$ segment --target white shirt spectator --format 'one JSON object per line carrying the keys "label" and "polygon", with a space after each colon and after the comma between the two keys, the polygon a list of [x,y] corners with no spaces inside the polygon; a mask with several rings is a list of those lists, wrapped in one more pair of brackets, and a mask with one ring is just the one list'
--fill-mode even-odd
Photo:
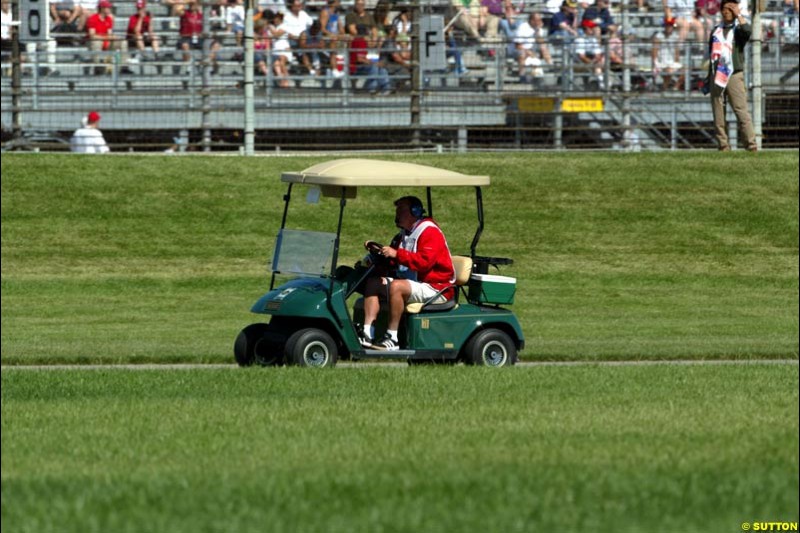
{"label": "white shirt spectator", "polygon": [[230,6],[226,8],[226,24],[231,26],[233,32],[244,32],[245,16],[245,9],[243,5],[239,4],[234,6]]}
{"label": "white shirt spectator", "polygon": [[515,31],[514,43],[521,45],[525,50],[531,50],[535,45],[537,38],[542,37],[541,32],[534,29],[527,21],[520,24]]}
{"label": "white shirt spectator", "polygon": [[306,11],[301,10],[296,17],[291,11],[286,11],[284,17],[284,21],[281,28],[285,30],[291,35],[298,37],[312,25],[313,21]]}
{"label": "white shirt spectator", "polygon": [[653,39],[658,43],[653,45],[658,47],[658,52],[656,58],[656,68],[661,69],[681,69],[681,63],[676,60],[677,52],[681,46],[678,33],[674,31],[667,37],[663,31],[659,31]]}
{"label": "white shirt spectator", "polygon": [[586,55],[590,57],[595,57],[603,54],[603,48],[597,39],[592,35],[587,35],[582,33],[574,40],[575,52],[576,56],[581,55]]}
{"label": "white shirt spectator", "polygon": [[81,127],[75,131],[70,141],[71,152],[76,153],[88,153],[92,154],[99,153],[107,153],[111,150],[108,147],[101,131],[96,128],[90,127]]}
{"label": "white shirt spectator", "polygon": [[2,20],[1,33],[2,40],[6,41],[11,39],[11,33],[10,29],[12,25],[13,21],[12,13],[9,7],[8,13],[2,10]]}

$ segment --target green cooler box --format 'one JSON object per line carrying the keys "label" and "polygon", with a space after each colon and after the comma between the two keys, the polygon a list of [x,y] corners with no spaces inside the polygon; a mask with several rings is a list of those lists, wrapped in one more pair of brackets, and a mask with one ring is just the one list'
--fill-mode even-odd
{"label": "green cooler box", "polygon": [[516,287],[516,278],[496,275],[482,274],[473,273],[470,278],[469,285],[468,298],[470,302],[493,304],[513,304]]}

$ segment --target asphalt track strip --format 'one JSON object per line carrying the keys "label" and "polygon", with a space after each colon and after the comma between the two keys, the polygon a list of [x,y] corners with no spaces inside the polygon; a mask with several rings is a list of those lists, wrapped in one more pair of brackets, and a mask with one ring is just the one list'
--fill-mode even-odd
{"label": "asphalt track strip", "polygon": [[[537,362],[533,361],[527,361],[517,362],[516,367],[566,366],[643,366],[672,365],[680,366],[709,365],[791,365],[798,366],[798,359],[770,359],[766,360],[669,360],[635,361],[570,361],[566,362],[546,361]],[[207,369],[238,369],[239,365],[233,364],[99,364],[93,365],[78,364],[74,365],[8,365],[0,366],[0,371],[32,370],[37,371],[60,370],[184,370]],[[338,362],[335,368],[382,367],[395,367],[409,368],[407,362],[385,361],[362,361],[358,362]]]}

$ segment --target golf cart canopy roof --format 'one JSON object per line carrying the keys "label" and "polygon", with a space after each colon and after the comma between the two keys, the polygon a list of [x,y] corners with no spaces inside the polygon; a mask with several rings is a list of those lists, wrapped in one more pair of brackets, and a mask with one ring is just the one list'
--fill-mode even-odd
{"label": "golf cart canopy roof", "polygon": [[361,186],[383,187],[394,186],[419,186],[423,187],[460,186],[480,187],[490,185],[490,176],[473,176],[433,167],[409,163],[358,159],[339,159],[318,164],[299,172],[285,172],[280,176],[283,182],[317,185],[324,189],[331,187],[339,187],[353,188]]}

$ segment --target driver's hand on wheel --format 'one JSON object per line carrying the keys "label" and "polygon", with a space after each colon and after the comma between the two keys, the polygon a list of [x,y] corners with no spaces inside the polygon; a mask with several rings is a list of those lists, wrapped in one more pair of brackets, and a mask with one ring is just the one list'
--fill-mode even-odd
{"label": "driver's hand on wheel", "polygon": [[396,258],[397,254],[397,251],[393,248],[389,246],[383,246],[381,249],[381,254],[386,257],[389,258]]}

